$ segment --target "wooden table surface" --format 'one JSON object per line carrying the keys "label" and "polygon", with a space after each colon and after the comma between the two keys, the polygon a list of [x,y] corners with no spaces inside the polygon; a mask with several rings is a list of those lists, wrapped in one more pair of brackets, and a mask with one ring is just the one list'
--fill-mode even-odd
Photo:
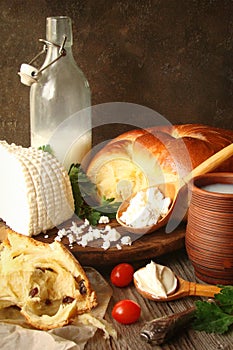
{"label": "wooden table surface", "polygon": [[[112,286],[109,278],[111,270],[116,261],[111,258],[111,266],[109,261],[105,259],[105,264],[97,265],[92,266],[101,273],[101,274],[109,283],[112,287],[113,293],[105,317],[115,328],[118,335],[117,340],[111,338],[107,340],[103,338],[103,332],[98,330],[93,338],[89,340],[85,347],[85,350],[157,350],[161,349],[170,350],[228,350],[233,349],[233,330],[223,335],[210,334],[195,331],[190,327],[174,337],[167,343],[161,346],[152,346],[140,339],[140,331],[145,322],[159,317],[171,315],[173,313],[183,311],[190,307],[194,306],[194,302],[201,299],[206,300],[206,298],[194,297],[188,297],[174,301],[166,302],[156,302],[148,300],[139,295],[133,284],[125,288],[119,288]],[[151,249],[145,260],[136,259],[134,253],[133,257],[127,252],[129,258],[128,262],[133,264],[135,270],[147,264],[152,259],[157,263],[168,266],[179,276],[189,281],[203,283],[195,277],[194,271],[185,251],[184,242],[183,227],[178,232],[175,240],[172,244],[173,251],[168,250],[163,254],[164,250],[156,249],[153,258]],[[113,320],[111,315],[111,311],[116,302],[124,299],[130,299],[134,300],[140,304],[142,310],[140,319],[135,324],[129,325],[122,325]],[[5,237],[6,229],[4,224],[0,222],[0,234],[1,238]],[[82,255],[82,266],[84,262],[91,266],[90,259],[87,259],[87,255]],[[145,244],[141,243],[145,250]],[[148,248],[144,251],[148,254]],[[96,256],[89,254],[92,258]],[[95,262],[100,261],[95,258]],[[122,262],[119,259],[118,263]],[[127,259],[122,260],[127,261]]]}
{"label": "wooden table surface", "polygon": [[[189,307],[194,306],[194,302],[201,299],[206,300],[205,298],[195,297],[188,297],[174,301],[160,303],[148,300],[140,296],[135,289],[133,285],[128,286],[130,287],[122,288],[113,287],[113,294],[105,318],[112,323],[118,334],[117,340],[112,339],[104,340],[102,331],[97,331],[95,335],[85,346],[85,350],[157,350],[161,349],[168,350],[195,350],[218,350],[222,349],[227,350],[233,349],[233,330],[223,335],[211,334],[195,331],[189,327],[179,335],[177,335],[167,343],[161,346],[152,346],[148,344],[140,339],[140,330],[146,321],[149,321],[155,318],[169,315],[175,312],[183,311]],[[195,278],[193,267],[188,259],[185,249],[183,249],[152,259],[158,263],[169,266],[176,274],[190,281],[195,281],[199,283],[204,283]],[[138,322],[132,325],[122,325],[113,320],[111,316],[111,311],[115,303],[122,299],[133,299],[140,304],[142,311],[141,316]],[[109,277],[111,269],[103,269],[101,266],[98,270],[109,282]],[[141,262],[137,262],[135,268],[143,266],[149,260]]]}

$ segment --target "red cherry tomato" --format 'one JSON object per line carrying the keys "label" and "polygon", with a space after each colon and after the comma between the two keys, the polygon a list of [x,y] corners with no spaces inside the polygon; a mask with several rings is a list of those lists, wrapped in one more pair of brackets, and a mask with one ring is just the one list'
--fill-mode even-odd
{"label": "red cherry tomato", "polygon": [[141,309],[140,305],[135,302],[131,300],[125,299],[127,300],[122,300],[115,304],[115,305],[112,310],[112,317],[117,321],[120,323],[125,324],[131,324],[136,322],[139,318],[141,313]]}
{"label": "red cherry tomato", "polygon": [[132,282],[133,278],[134,270],[133,266],[127,263],[122,263],[117,265],[113,268],[113,269],[110,277],[113,284],[118,287],[124,287],[128,285]]}

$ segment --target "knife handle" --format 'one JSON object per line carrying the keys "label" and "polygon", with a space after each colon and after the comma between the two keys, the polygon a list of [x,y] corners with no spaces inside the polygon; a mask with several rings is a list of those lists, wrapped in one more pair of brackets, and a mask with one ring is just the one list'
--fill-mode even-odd
{"label": "knife handle", "polygon": [[144,327],[141,330],[140,335],[141,339],[149,343],[153,343],[153,345],[161,345],[167,341],[171,338],[183,328],[185,327],[193,320],[194,316],[195,306],[182,312],[177,313],[167,316],[155,319],[151,321],[145,323]]}

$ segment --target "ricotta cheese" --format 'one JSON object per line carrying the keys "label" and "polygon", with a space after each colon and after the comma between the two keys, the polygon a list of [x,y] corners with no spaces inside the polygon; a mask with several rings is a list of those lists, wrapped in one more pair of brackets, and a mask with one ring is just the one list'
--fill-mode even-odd
{"label": "ricotta cheese", "polygon": [[1,164],[0,181],[0,192],[1,196],[0,205],[0,218],[13,230],[27,236],[32,236],[48,230],[59,225],[70,218],[74,212],[74,201],[69,177],[67,172],[55,157],[48,153],[31,147],[27,148],[13,144],[9,144],[5,141],[0,141],[0,160]]}
{"label": "ricotta cheese", "polygon": [[126,210],[122,214],[119,219],[128,226],[139,228],[153,225],[157,223],[161,217],[167,214],[171,201],[170,197],[165,197],[160,190],[156,187],[152,187],[144,191],[139,191],[136,195],[131,198],[129,205]]}

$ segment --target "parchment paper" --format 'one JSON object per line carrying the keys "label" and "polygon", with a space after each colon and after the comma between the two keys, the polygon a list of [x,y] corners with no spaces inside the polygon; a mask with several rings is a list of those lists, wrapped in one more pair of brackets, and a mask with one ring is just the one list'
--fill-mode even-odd
{"label": "parchment paper", "polygon": [[[83,325],[82,316],[77,317],[72,324],[59,328],[48,331],[35,330],[29,326],[21,315],[18,309],[11,307],[6,309],[0,310],[0,349],[3,350],[55,350],[83,350],[86,343],[95,333],[98,327],[91,325]],[[112,294],[112,289],[102,276],[93,268],[87,267],[85,270],[94,290],[95,290],[97,294],[98,306],[91,311],[90,315],[99,319],[101,323],[107,321],[102,321]]]}

